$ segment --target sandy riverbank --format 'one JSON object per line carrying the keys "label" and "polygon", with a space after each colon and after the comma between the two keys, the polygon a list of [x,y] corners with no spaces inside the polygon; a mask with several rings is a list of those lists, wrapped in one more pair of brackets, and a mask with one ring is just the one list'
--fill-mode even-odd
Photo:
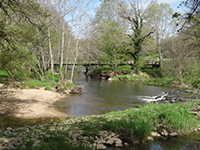
{"label": "sandy riverbank", "polygon": [[28,89],[16,90],[15,88],[14,92],[7,92],[9,93],[5,98],[5,95],[1,94],[0,101],[0,116],[4,116],[18,118],[30,118],[53,117],[57,117],[64,118],[70,116],[57,110],[53,104],[54,104],[54,102],[66,97],[58,93],[51,91],[47,91],[43,89],[45,88],[41,88],[39,89]]}

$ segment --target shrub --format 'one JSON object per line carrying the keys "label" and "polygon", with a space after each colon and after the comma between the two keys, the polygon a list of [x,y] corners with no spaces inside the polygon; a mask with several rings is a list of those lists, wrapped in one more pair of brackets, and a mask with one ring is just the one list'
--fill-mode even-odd
{"label": "shrub", "polygon": [[150,80],[146,80],[144,83],[144,84],[149,85],[153,85],[164,86],[168,86],[173,85],[173,82],[178,80],[174,79],[176,78],[163,77],[165,78],[154,78]]}
{"label": "shrub", "polygon": [[52,88],[50,86],[46,86],[44,90],[52,91]]}

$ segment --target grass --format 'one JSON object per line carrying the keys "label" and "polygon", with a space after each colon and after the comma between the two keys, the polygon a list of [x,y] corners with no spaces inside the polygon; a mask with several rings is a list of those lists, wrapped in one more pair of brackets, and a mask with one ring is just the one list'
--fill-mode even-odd
{"label": "grass", "polygon": [[[81,136],[89,137],[88,141],[92,143],[96,140],[95,137],[100,137],[99,131],[108,131],[109,134],[113,133],[119,134],[120,139],[130,143],[134,141],[139,141],[141,142],[145,140],[147,136],[149,136],[154,129],[161,130],[159,125],[162,124],[166,130],[169,129],[175,131],[180,134],[185,134],[189,133],[195,129],[199,125],[200,121],[195,116],[191,114],[190,110],[196,106],[196,102],[184,102],[186,103],[170,104],[147,104],[144,106],[140,106],[140,109],[129,109],[122,111],[115,111],[104,114],[103,115],[87,116],[76,118],[72,118],[60,119],[56,121],[49,123],[47,127],[42,129],[38,129],[45,133],[41,140],[40,147],[38,146],[33,147],[33,141],[31,141],[31,137],[25,137],[30,139],[28,143],[24,143],[25,147],[20,146],[15,149],[20,150],[37,150],[41,149],[46,150],[58,150],[66,149],[77,150],[92,149],[79,141],[75,143],[70,143],[72,137],[71,136],[75,134],[79,131],[82,131]],[[75,119],[73,123],[67,124],[61,122],[70,119]],[[51,126],[54,126],[54,122],[57,122],[57,126],[55,131],[50,131]],[[66,130],[59,130],[58,127],[64,127]],[[49,137],[45,137],[46,134],[52,135]],[[68,133],[71,132],[71,134]]]}
{"label": "grass", "polygon": [[143,82],[144,84],[149,85],[165,86],[169,86],[174,84],[172,83],[175,81],[177,81],[177,83],[178,83],[177,79],[168,77],[163,77],[165,78],[152,78],[151,80],[147,80]]}
{"label": "grass", "polygon": [[42,150],[40,149],[45,150],[91,150],[93,149],[88,146],[82,143],[80,143],[77,145],[73,144],[73,143],[68,141],[66,138],[66,137],[59,135],[53,135],[55,136],[48,137],[44,137],[44,140],[40,146],[33,146],[34,142],[33,141],[29,141],[26,145],[24,148],[24,146],[20,146],[15,149],[18,150]]}
{"label": "grass", "polygon": [[117,81],[121,79],[127,79],[127,81],[137,81],[135,80],[143,81],[148,79],[150,77],[146,74],[142,75],[131,74],[127,74],[129,75],[123,75],[112,77],[114,78],[112,79]]}
{"label": "grass", "polygon": [[51,86],[51,87],[55,85],[56,83],[56,81],[46,80],[42,81],[36,79],[25,81],[26,82],[22,83],[22,86],[21,84],[22,88],[27,87],[31,88],[40,87],[44,87]]}
{"label": "grass", "polygon": [[52,88],[50,86],[46,86],[44,90],[52,91]]}
{"label": "grass", "polygon": [[181,134],[189,133],[192,130],[200,123],[190,112],[191,108],[195,105],[195,103],[187,102],[189,103],[167,104],[148,104],[144,106],[139,109],[131,109],[124,111],[117,112],[113,112],[103,115],[104,116],[112,116],[112,118],[118,117],[122,118],[120,120],[116,119],[117,120],[106,121],[103,125],[104,129],[119,133],[121,137],[126,138],[128,137],[128,139],[125,139],[131,141],[132,139],[136,139],[140,141],[144,140],[146,136],[150,135],[150,134],[153,130],[155,128],[161,123],[169,128],[174,130]]}

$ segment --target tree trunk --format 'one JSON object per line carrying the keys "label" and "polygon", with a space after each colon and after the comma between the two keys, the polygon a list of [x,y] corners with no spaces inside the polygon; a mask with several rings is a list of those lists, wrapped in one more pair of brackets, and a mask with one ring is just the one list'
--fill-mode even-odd
{"label": "tree trunk", "polygon": [[42,68],[41,68],[39,60],[38,61],[38,66],[40,71],[42,75],[41,74],[42,78],[44,78],[44,74]]}
{"label": "tree trunk", "polygon": [[163,62],[162,64],[163,61],[161,49],[160,45],[160,41],[159,34],[157,34],[157,46],[156,44],[157,49],[156,47],[158,54],[159,52],[159,59],[160,67],[162,70],[162,66]]}
{"label": "tree trunk", "polygon": [[47,72],[45,60],[43,53],[43,49],[41,47],[41,55],[43,64],[44,72],[46,76],[46,79],[48,79],[47,74]]}
{"label": "tree trunk", "polygon": [[45,80],[44,79],[36,69],[30,66],[33,70],[36,74],[37,72],[37,74],[40,78],[41,81]]}
{"label": "tree trunk", "polygon": [[51,69],[50,73],[51,71],[53,78],[54,81],[54,66],[53,57],[51,45],[51,38],[50,33],[50,29],[48,26],[48,31],[49,45],[49,51],[50,57],[51,67],[50,71]]}

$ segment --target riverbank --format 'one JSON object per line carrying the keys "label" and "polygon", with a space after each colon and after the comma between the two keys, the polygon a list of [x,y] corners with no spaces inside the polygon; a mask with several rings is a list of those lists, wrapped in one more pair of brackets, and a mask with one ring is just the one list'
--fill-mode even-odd
{"label": "riverbank", "polygon": [[173,104],[148,104],[138,109],[128,109],[124,111],[111,112],[101,115],[96,115],[77,117],[62,119],[48,123],[34,126],[15,129],[9,128],[5,131],[1,133],[0,144],[0,148],[17,148],[22,150],[29,149],[60,149],[60,150],[68,148],[70,143],[75,146],[74,150],[77,149],[77,145],[81,146],[80,150],[89,149],[105,149],[109,146],[119,147],[126,146],[133,144],[139,144],[155,140],[158,138],[165,139],[171,137],[175,138],[183,135],[197,131],[200,131],[199,124],[200,126],[199,116],[200,114],[199,109],[200,105],[199,101],[192,101],[194,102],[189,102]]}
{"label": "riverbank", "polygon": [[53,103],[63,98],[66,98],[66,95],[62,95],[62,94],[51,91],[47,91],[42,88],[42,87],[38,89],[4,89],[2,92],[0,99],[1,99],[0,104],[0,116],[10,117],[19,118],[27,118],[25,119],[35,118],[57,117],[65,118],[70,116],[66,114],[61,112],[59,112],[56,108],[55,109]]}

